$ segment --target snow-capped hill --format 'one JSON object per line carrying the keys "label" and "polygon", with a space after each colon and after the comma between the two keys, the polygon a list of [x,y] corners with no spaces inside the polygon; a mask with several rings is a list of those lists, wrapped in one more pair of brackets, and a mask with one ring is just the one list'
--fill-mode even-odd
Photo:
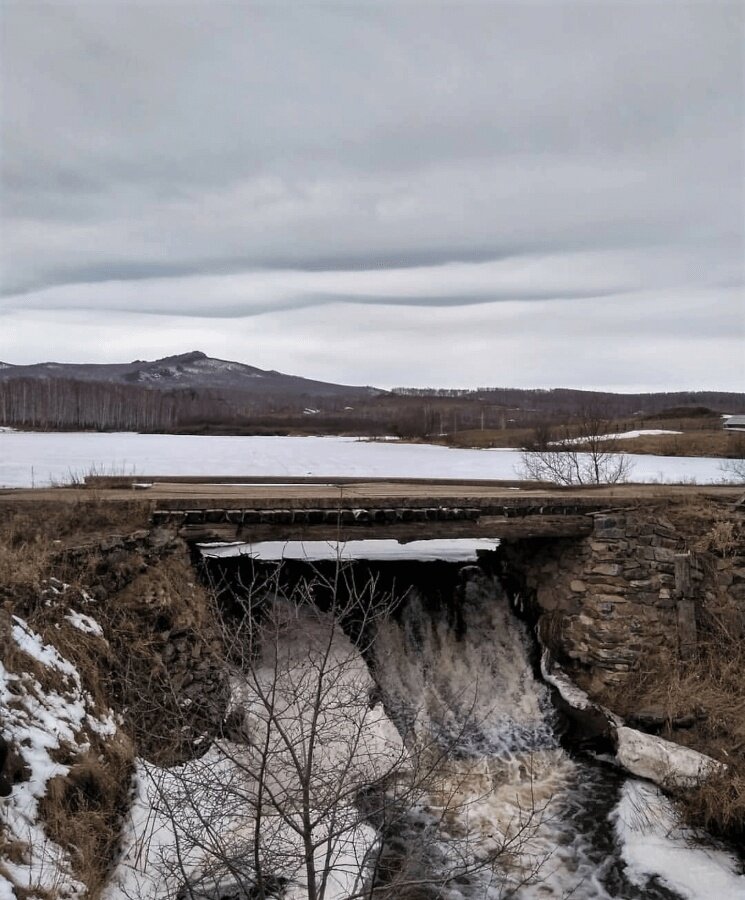
{"label": "snow-capped hill", "polygon": [[309,395],[318,396],[353,395],[368,396],[379,392],[372,388],[342,385],[312,380],[272,370],[263,370],[244,363],[209,357],[203,351],[193,351],[151,361],[137,360],[127,363],[105,364],[82,364],[47,362],[30,365],[13,365],[0,363],[0,381],[10,378],[61,379],[108,384],[132,384],[157,389],[180,389],[223,391],[245,391],[255,394]]}

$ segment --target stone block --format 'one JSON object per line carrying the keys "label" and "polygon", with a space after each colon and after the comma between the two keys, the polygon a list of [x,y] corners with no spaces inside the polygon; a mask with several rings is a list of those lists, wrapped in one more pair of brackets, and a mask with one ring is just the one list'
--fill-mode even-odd
{"label": "stone block", "polygon": [[621,604],[619,603],[627,604],[628,602],[626,595],[616,594],[609,594],[605,593],[595,595],[590,598],[590,602],[596,606],[605,603]]}
{"label": "stone block", "polygon": [[595,574],[610,576],[614,577],[621,576],[623,572],[623,568],[622,565],[616,563],[602,562],[604,563],[599,563],[593,566],[590,571]]}
{"label": "stone block", "polygon": [[673,551],[665,548],[660,547],[654,549],[654,560],[660,562],[674,562],[676,555]]}
{"label": "stone block", "polygon": [[587,587],[583,581],[576,579],[570,580],[570,590],[577,593],[582,593],[587,591]]}
{"label": "stone block", "polygon": [[596,529],[595,533],[607,541],[623,540],[625,537],[625,533],[622,529],[616,528],[605,528],[600,531]]}
{"label": "stone block", "polygon": [[595,530],[606,530],[609,528],[616,528],[623,527],[626,522],[626,517],[621,514],[607,515],[609,514],[599,514],[594,516],[594,522]]}
{"label": "stone block", "polygon": [[615,583],[610,583],[606,578],[587,578],[590,588],[590,592],[595,595],[607,593],[612,594],[625,594],[628,589],[628,585],[624,582],[619,581]]}
{"label": "stone block", "polygon": [[589,545],[594,554],[600,554],[608,552],[614,552],[614,548],[613,548],[608,544],[604,542],[596,541],[589,541]]}

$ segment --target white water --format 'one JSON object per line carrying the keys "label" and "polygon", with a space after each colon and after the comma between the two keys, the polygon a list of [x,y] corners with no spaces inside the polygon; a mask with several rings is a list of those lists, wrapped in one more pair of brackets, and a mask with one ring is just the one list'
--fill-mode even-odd
{"label": "white water", "polygon": [[[0,487],[26,487],[69,482],[71,476],[82,477],[94,470],[102,474],[251,476],[288,476],[417,477],[487,479],[515,479],[520,477],[520,451],[507,449],[473,450],[448,448],[435,445],[364,441],[341,437],[278,437],[200,436],[121,433],[77,433],[1,432],[0,437]],[[629,481],[716,483],[724,479],[719,459],[634,455]]]}
{"label": "white water", "polygon": [[[459,865],[474,866],[496,852],[494,861],[470,877],[468,885],[448,884],[448,900],[484,900],[509,896],[533,900],[571,896],[580,900],[609,900],[613,898],[686,898],[706,900],[711,896],[701,889],[708,877],[717,887],[717,897],[732,900],[745,896],[745,880],[736,873],[737,863],[728,853],[705,850],[686,856],[684,840],[652,826],[639,839],[628,821],[628,791],[619,793],[622,778],[570,758],[559,746],[552,727],[552,712],[546,686],[532,675],[525,630],[512,613],[500,587],[473,568],[457,605],[459,621],[452,621],[452,612],[426,609],[422,598],[415,597],[402,614],[400,623],[388,623],[377,639],[375,670],[389,715],[395,720],[409,745],[443,747],[447,751],[432,786],[410,818],[410,834],[426,831],[431,852],[417,864],[426,875],[456,871]],[[657,819],[673,820],[671,805],[655,791]],[[630,780],[631,790],[643,797],[642,783]],[[686,875],[686,862],[695,863],[695,877]]]}

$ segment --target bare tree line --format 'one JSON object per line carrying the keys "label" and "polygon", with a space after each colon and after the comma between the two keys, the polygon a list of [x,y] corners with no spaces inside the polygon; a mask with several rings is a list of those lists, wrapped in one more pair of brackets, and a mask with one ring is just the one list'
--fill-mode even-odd
{"label": "bare tree line", "polygon": [[645,416],[672,411],[682,419],[698,413],[704,426],[711,427],[711,410],[745,411],[744,395],[713,392],[627,395],[558,389],[549,391],[502,389],[468,391],[452,389],[401,389],[368,397],[339,394],[320,396],[277,392],[257,393],[241,389],[173,388],[74,379],[0,376],[0,425],[38,429],[168,431],[223,430],[250,433],[282,433],[283,428],[297,432],[364,434],[372,436],[392,433],[404,438],[427,439],[472,430],[500,430],[570,423],[581,427],[584,411],[589,407],[601,409],[604,417],[637,428]]}
{"label": "bare tree line", "polygon": [[[73,429],[159,431],[171,431],[197,424],[231,424],[274,414],[300,415],[313,398],[296,398],[279,395],[256,397],[240,392],[217,392],[190,389],[166,390],[104,382],[90,382],[67,379],[13,378],[0,381],[0,424],[41,429]],[[341,401],[334,400],[335,407]]]}

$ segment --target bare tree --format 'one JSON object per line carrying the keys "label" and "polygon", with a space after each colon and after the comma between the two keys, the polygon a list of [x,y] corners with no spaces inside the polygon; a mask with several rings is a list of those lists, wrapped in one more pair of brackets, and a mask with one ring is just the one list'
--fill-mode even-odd
{"label": "bare tree", "polygon": [[738,484],[745,483],[745,458],[731,458],[722,460],[720,467],[725,482]]}
{"label": "bare tree", "polygon": [[613,433],[613,423],[594,410],[584,410],[574,427],[564,426],[552,441],[536,442],[521,453],[522,473],[531,480],[552,482],[563,485],[612,484],[626,481],[633,467],[628,455],[621,453],[618,435]]}
{"label": "bare tree", "polygon": [[[496,782],[478,761],[452,763],[453,748],[469,724],[467,713],[455,733],[434,735],[430,740],[397,730],[386,713],[365,660],[378,629],[393,614],[394,598],[379,593],[373,580],[359,587],[338,564],[332,577],[315,576],[285,591],[278,579],[250,585],[231,597],[232,612],[220,614],[232,686],[232,705],[222,735],[201,758],[172,769],[145,768],[141,773],[148,781],[150,827],[126,852],[143,877],[126,882],[129,894],[136,898],[169,896],[192,900],[232,896],[262,900],[283,896],[288,885],[298,886],[310,900],[338,897],[389,900],[429,888],[442,888],[479,873],[488,881],[503,879],[506,866],[541,820],[543,809],[531,802],[517,812],[502,834],[485,833],[465,814],[497,790]],[[543,861],[542,856],[522,865],[512,882],[534,879]],[[432,837],[446,824],[449,836],[446,846]]]}

